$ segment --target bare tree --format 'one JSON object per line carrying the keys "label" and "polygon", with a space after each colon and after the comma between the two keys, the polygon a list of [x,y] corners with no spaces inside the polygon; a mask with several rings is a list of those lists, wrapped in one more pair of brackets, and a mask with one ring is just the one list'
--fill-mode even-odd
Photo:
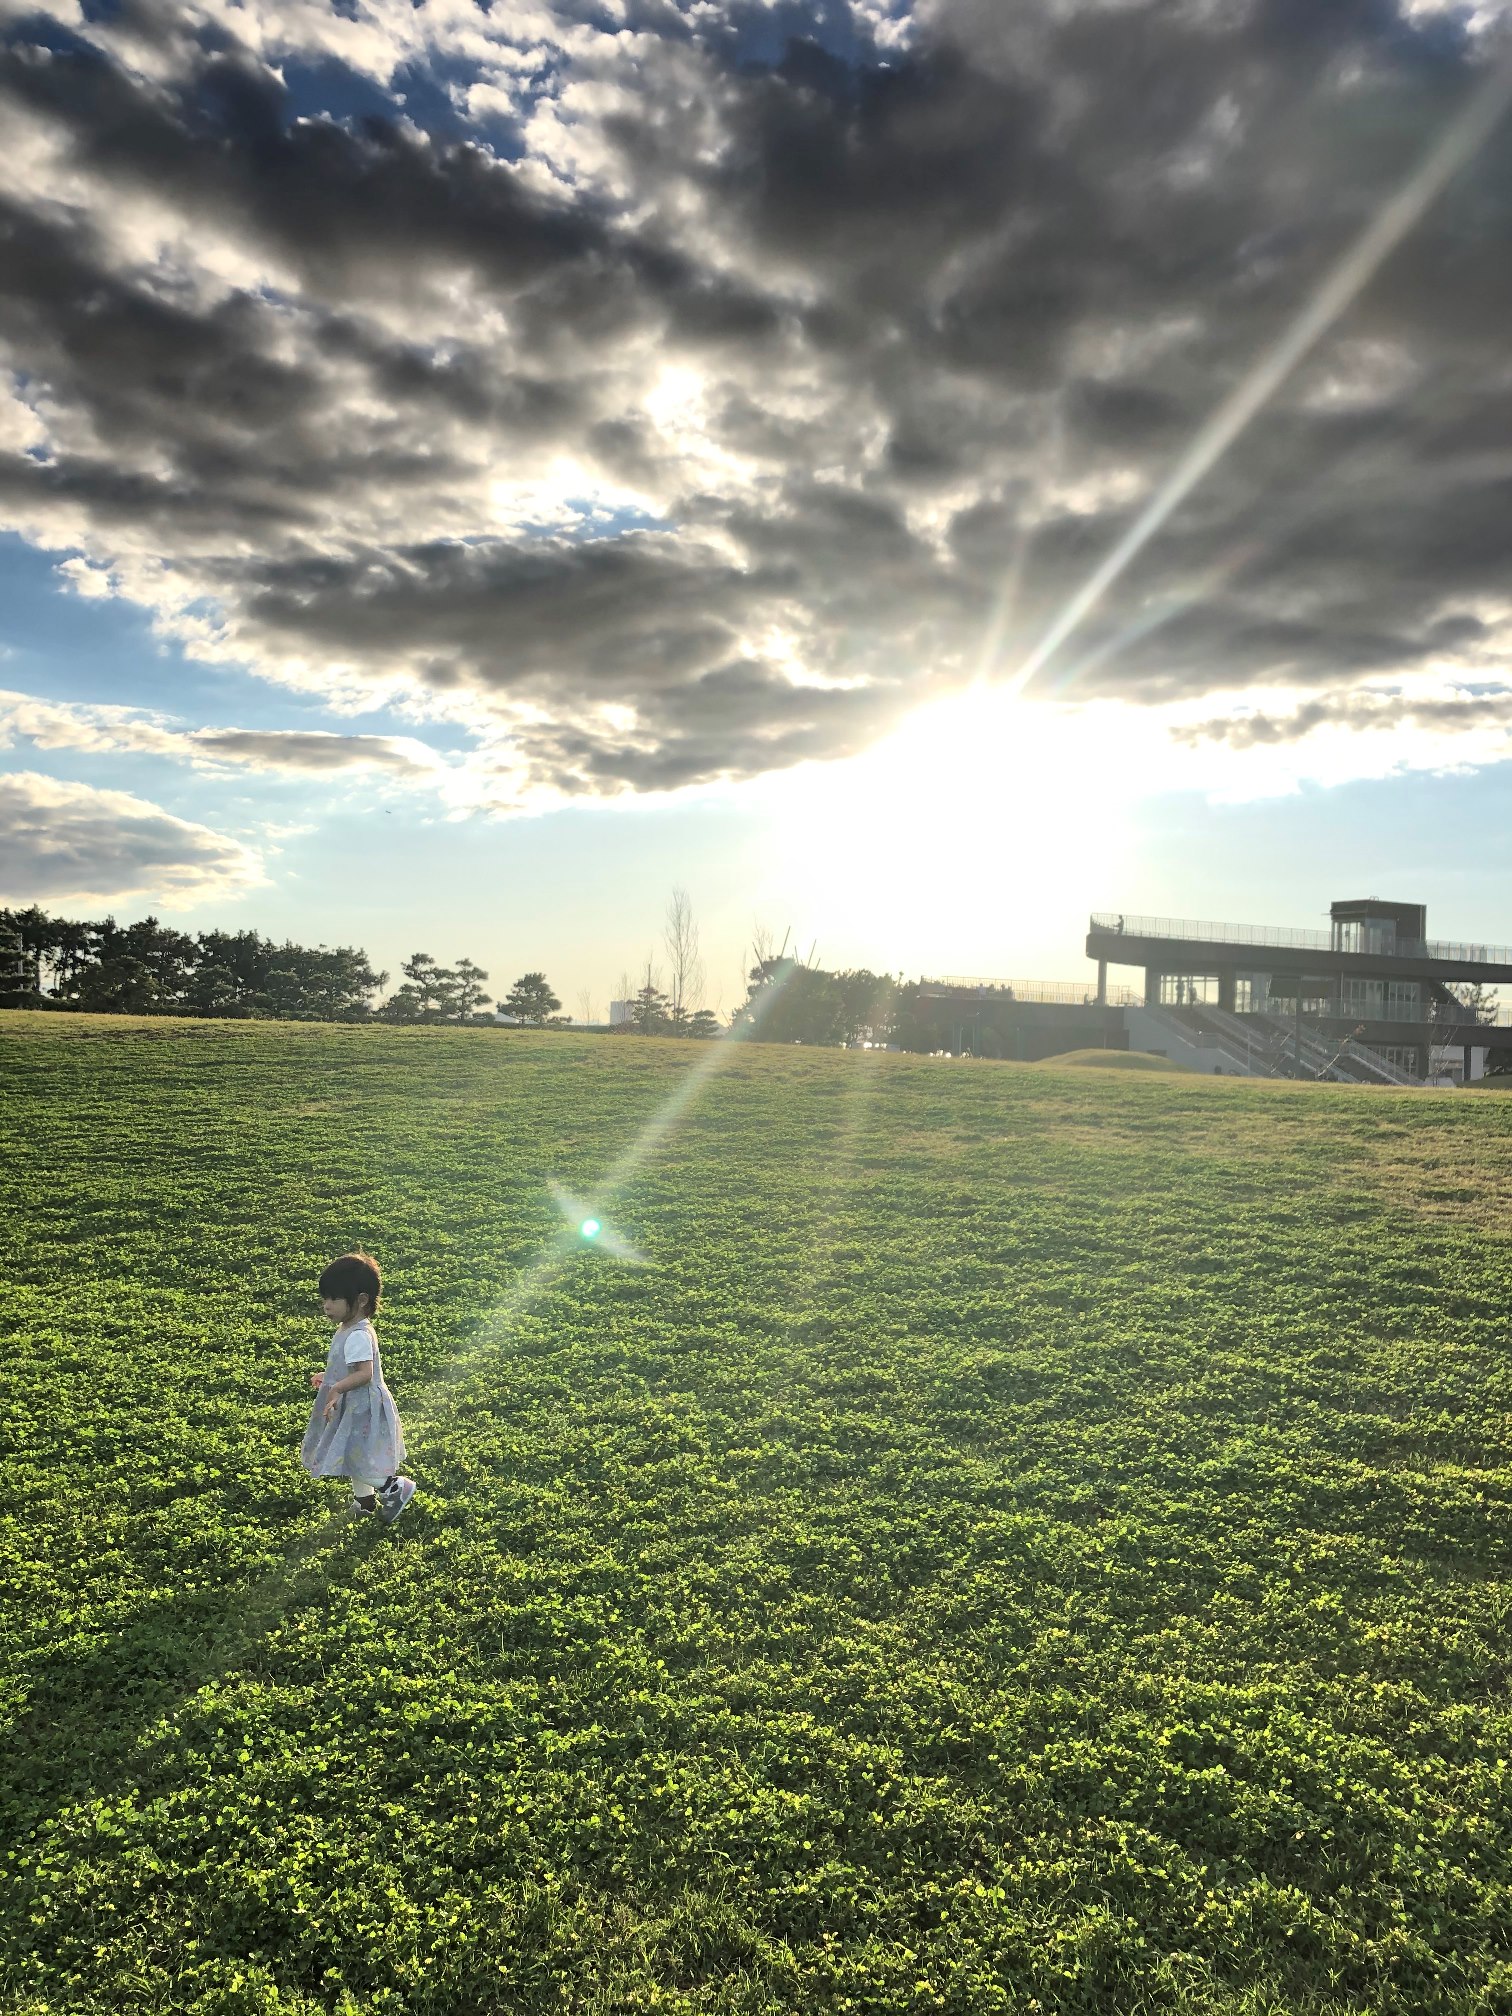
{"label": "bare tree", "polygon": [[668,1012],[674,1030],[685,1025],[703,990],[704,972],[699,947],[699,934],[688,893],[680,887],[674,887],[666,915],[664,943],[669,961]]}
{"label": "bare tree", "polygon": [[591,990],[583,987],[579,992],[577,999],[580,1023],[592,1025],[595,1021],[594,1002]]}
{"label": "bare tree", "polygon": [[774,955],[775,941],[773,934],[766,924],[753,920],[750,944],[745,955],[739,978],[737,1000],[740,1005],[735,1012],[735,1018],[744,1018],[761,983],[759,977],[768,972]]}

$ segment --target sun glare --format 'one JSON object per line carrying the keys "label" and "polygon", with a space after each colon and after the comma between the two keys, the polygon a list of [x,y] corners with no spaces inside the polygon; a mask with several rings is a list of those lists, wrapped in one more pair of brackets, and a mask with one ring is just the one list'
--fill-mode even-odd
{"label": "sun glare", "polygon": [[989,972],[994,947],[1000,959],[1048,934],[1062,935],[1071,891],[1097,903],[1125,866],[1133,843],[1131,809],[1146,787],[1140,750],[1166,738],[1133,710],[1110,702],[1070,708],[1015,698],[1002,688],[981,688],[943,700],[909,717],[883,745],[851,762],[793,773],[776,786],[774,861],[787,888],[802,892],[806,913],[862,957],[873,944],[880,955]]}

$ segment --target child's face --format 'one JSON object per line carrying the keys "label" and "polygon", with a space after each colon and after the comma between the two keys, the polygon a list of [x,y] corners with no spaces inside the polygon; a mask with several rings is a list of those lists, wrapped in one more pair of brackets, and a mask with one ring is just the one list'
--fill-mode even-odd
{"label": "child's face", "polygon": [[347,1299],[321,1296],[324,1318],[336,1328],[352,1320],[353,1313],[352,1306]]}

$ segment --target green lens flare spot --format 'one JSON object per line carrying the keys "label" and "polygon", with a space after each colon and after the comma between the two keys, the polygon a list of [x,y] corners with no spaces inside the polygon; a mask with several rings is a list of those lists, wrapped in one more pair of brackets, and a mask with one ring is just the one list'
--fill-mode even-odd
{"label": "green lens flare spot", "polygon": [[595,1218],[590,1217],[581,1222],[580,1231],[582,1238],[591,1241],[598,1236],[602,1228],[600,1222]]}

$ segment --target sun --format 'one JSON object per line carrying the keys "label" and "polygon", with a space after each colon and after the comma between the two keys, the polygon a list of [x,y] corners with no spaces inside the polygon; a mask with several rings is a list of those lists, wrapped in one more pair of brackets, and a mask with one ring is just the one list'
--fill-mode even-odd
{"label": "sun", "polygon": [[779,782],[772,809],[773,860],[817,927],[854,944],[875,945],[884,961],[909,963],[906,946],[947,970],[989,973],[1050,930],[1074,939],[1079,904],[1113,900],[1132,846],[1131,811],[1142,791],[1140,751],[1151,735],[1135,711],[1112,702],[1073,706],[1019,699],[1001,688],[978,687],[918,710],[876,749],[845,763],[808,767]]}

